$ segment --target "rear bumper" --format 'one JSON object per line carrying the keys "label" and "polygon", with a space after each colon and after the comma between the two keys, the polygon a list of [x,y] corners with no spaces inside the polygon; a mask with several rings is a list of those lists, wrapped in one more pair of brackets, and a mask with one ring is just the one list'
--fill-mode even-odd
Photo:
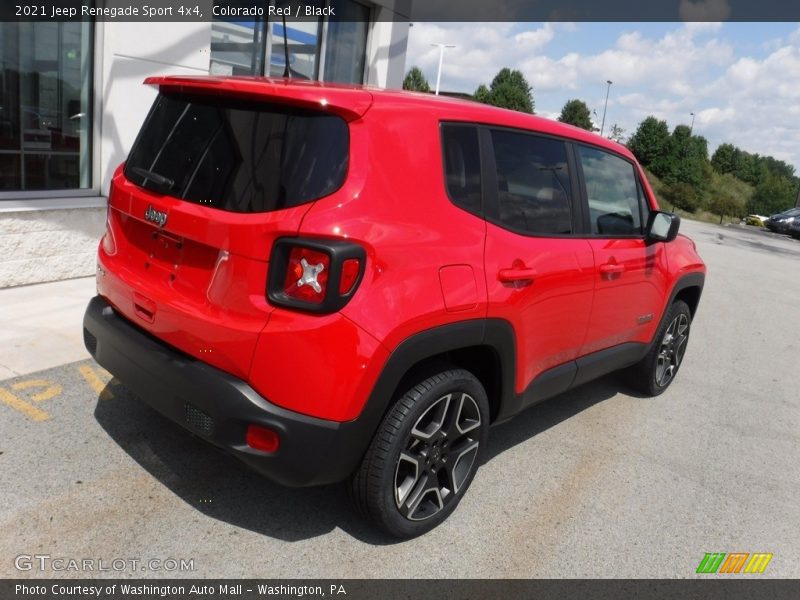
{"label": "rear bumper", "polygon": [[[266,477],[287,486],[303,486],[329,484],[344,480],[356,469],[375,429],[362,419],[342,423],[314,418],[278,407],[259,395],[246,382],[176,350],[138,328],[116,313],[104,299],[98,296],[90,301],[84,317],[84,338],[87,349],[96,361],[151,407],[201,438],[229,452]],[[264,425],[280,432],[280,449],[270,454],[252,449],[244,443],[248,424]]]}

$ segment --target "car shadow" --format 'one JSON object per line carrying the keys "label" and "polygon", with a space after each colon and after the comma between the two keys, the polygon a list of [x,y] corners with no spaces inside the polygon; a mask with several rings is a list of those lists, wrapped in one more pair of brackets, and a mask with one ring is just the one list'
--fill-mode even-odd
{"label": "car shadow", "polygon": [[646,398],[625,385],[618,374],[610,374],[554,397],[528,408],[510,420],[496,425],[490,430],[488,451],[484,456],[484,464],[506,451],[565,421],[583,411],[620,393],[637,398]]}
{"label": "car shadow", "polygon": [[[211,518],[264,535],[290,542],[313,538],[339,528],[358,540],[371,545],[390,545],[399,541],[379,532],[357,514],[351,504],[344,484],[310,488],[287,488],[263,478],[232,457],[210,445],[163,417],[113,379],[98,398],[94,414],[98,423],[129,456],[157,480],[194,509]],[[623,390],[614,377],[606,377],[530,408],[510,421],[491,428],[488,452],[483,462],[490,462],[500,454]]]}

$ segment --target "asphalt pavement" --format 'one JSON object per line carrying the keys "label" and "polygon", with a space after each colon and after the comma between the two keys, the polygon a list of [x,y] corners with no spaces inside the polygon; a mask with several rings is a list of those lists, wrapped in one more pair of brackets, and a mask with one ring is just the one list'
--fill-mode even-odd
{"label": "asphalt pavement", "polygon": [[[0,577],[361,577],[424,578],[693,577],[706,552],[773,553],[765,573],[746,577],[800,577],[800,397],[796,363],[800,346],[800,242],[751,228],[723,227],[684,221],[682,231],[692,236],[710,270],[682,369],[669,391],[654,400],[636,397],[613,375],[543,403],[491,431],[488,456],[456,514],[430,534],[400,543],[377,534],[352,511],[343,486],[296,490],[274,485],[154,413],[97,366],[80,347],[80,322],[75,309],[52,326],[76,332],[75,339],[57,335],[66,364],[37,371],[7,367],[0,392]],[[0,290],[0,307],[17,329],[14,364],[29,364],[52,343],[30,337],[24,320],[8,312],[14,305],[47,332],[46,319],[17,298],[26,291]],[[68,570],[69,560],[91,560],[94,571]],[[90,298],[92,285],[86,281],[75,284]],[[58,283],[35,291],[42,298]]]}

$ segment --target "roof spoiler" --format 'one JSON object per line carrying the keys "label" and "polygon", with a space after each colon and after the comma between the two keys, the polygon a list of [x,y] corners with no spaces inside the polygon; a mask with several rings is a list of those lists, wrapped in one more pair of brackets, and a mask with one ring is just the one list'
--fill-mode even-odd
{"label": "roof spoiler", "polygon": [[168,90],[234,97],[252,100],[263,100],[303,108],[328,111],[338,115],[348,121],[360,118],[371,106],[374,96],[368,91],[360,87],[350,86],[333,86],[314,81],[308,81],[293,79],[275,79],[263,77],[168,76],[158,76],[145,79],[144,84],[157,86],[162,90]]}

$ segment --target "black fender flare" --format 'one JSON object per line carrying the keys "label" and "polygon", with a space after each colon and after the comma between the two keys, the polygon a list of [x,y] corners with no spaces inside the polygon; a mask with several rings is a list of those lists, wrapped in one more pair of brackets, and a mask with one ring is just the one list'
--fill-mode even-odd
{"label": "black fender flare", "polygon": [[363,433],[359,444],[362,455],[394,399],[399,385],[406,374],[416,365],[428,359],[447,352],[475,346],[486,346],[494,350],[498,358],[500,370],[499,392],[500,412],[515,395],[514,385],[516,370],[516,342],[513,328],[509,322],[503,319],[486,318],[465,320],[428,329],[409,336],[391,352],[356,422]]}

